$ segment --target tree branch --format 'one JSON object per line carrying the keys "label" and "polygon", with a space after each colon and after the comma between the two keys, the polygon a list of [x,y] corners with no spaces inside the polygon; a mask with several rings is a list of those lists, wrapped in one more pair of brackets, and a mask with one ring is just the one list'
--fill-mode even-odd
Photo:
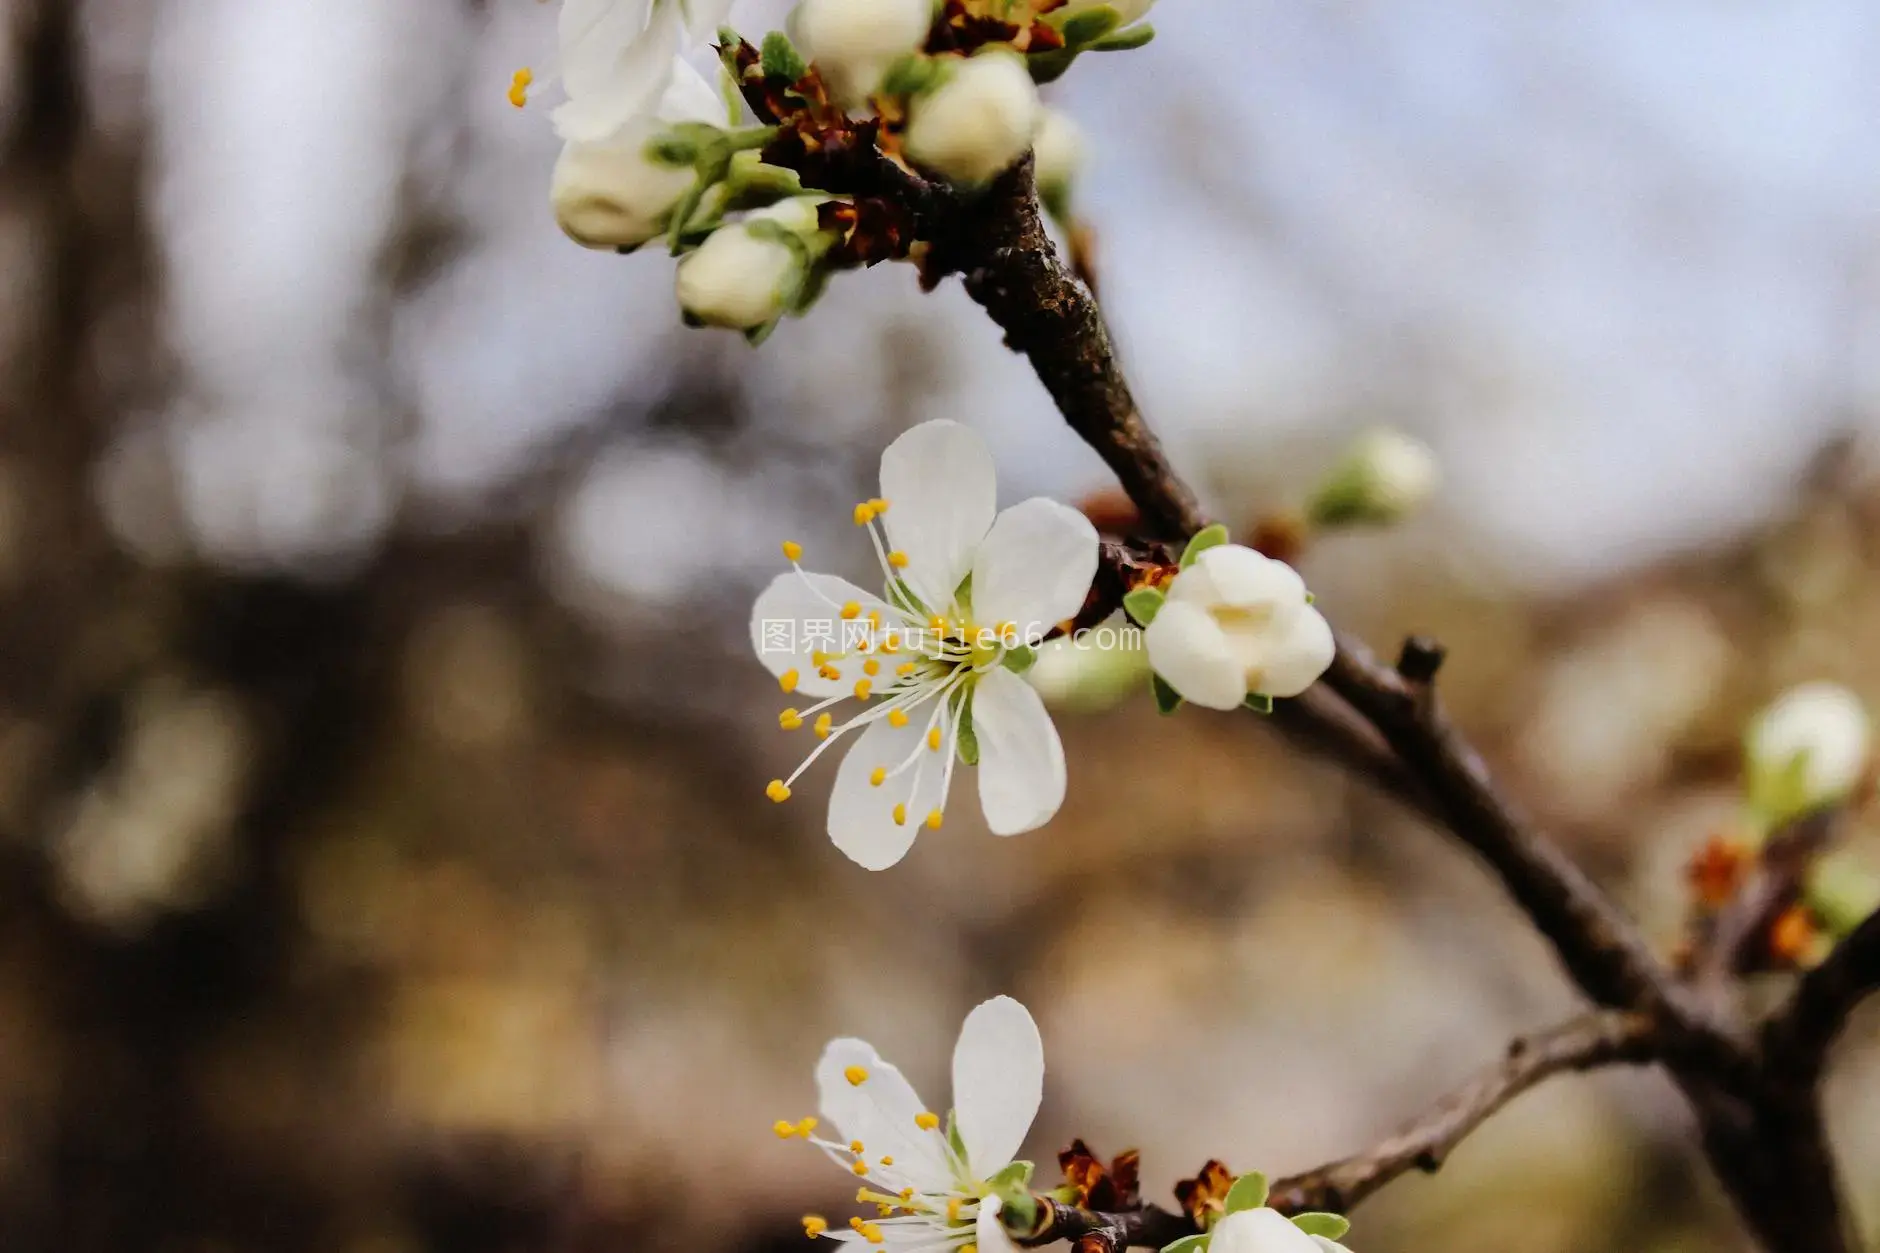
{"label": "tree branch", "polygon": [[1822,963],[1803,976],[1785,1008],[1768,1023],[1763,1034],[1766,1063],[1773,1077],[1787,1085],[1812,1089],[1825,1068],[1827,1056],[1852,1013],[1868,997],[1880,992],[1880,911],[1875,912],[1839,943]]}

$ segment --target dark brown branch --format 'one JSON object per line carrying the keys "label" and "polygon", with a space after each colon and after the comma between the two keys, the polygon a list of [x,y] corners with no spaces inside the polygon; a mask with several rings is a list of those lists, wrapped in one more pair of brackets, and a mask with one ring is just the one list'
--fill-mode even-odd
{"label": "dark brown branch", "polygon": [[1768,1023],[1763,1036],[1768,1069],[1779,1082],[1795,1087],[1812,1088],[1823,1072],[1829,1052],[1854,1010],[1868,997],[1880,992],[1880,911],[1875,912],[1839,943],[1822,963],[1804,975],[1784,1009]]}
{"label": "dark brown branch", "polygon": [[1187,1216],[1175,1214],[1151,1205],[1142,1209],[1119,1213],[1106,1213],[1081,1209],[1039,1196],[1041,1224],[1033,1233],[1016,1241],[1020,1246],[1033,1247],[1062,1240],[1071,1242],[1075,1253],[1115,1253],[1129,1247],[1159,1248],[1184,1237],[1197,1234],[1197,1229]]}
{"label": "dark brown branch", "polygon": [[1503,1060],[1488,1068],[1399,1132],[1367,1151],[1274,1183],[1269,1204],[1288,1213],[1317,1210],[1343,1213],[1395,1179],[1414,1170],[1433,1174],[1471,1132],[1513,1099],[1551,1076],[1623,1064],[1641,1064],[1654,1060],[1658,1029],[1651,1019],[1639,1015],[1607,1011],[1578,1018],[1546,1032],[1514,1041]]}

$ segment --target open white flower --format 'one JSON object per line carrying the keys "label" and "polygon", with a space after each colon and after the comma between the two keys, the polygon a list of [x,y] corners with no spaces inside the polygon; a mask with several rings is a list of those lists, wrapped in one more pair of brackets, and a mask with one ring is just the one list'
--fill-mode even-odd
{"label": "open white flower", "polygon": [[[801,692],[819,703],[780,715],[786,731],[810,724],[821,741],[789,778],[771,781],[767,794],[781,802],[807,767],[841,740],[851,744],[836,777],[828,818],[829,836],[843,852],[868,869],[884,869],[903,858],[921,825],[940,827],[956,763],[978,764],[980,800],[992,832],[1008,836],[1040,827],[1061,807],[1066,783],[1063,747],[1041,699],[1015,672],[1049,631],[1081,610],[1098,563],[1098,536],[1086,517],[1057,502],[1035,497],[995,514],[996,478],[990,455],[980,438],[958,423],[933,420],[907,431],[883,452],[880,497],[856,506],[853,520],[870,532],[887,586],[879,597],[835,576],[807,573],[797,566],[800,546],[783,545],[794,568],[760,594],[752,613],[753,647],[786,693]],[[839,724],[831,711],[852,698],[861,708]]]}
{"label": "open white flower", "polygon": [[1347,1253],[1343,1246],[1323,1236],[1307,1234],[1286,1217],[1271,1208],[1246,1209],[1227,1215],[1213,1228],[1207,1253]]}
{"label": "open white flower", "polygon": [[816,1068],[822,1122],[830,1124],[839,1140],[819,1136],[817,1118],[775,1124],[778,1137],[806,1139],[864,1183],[857,1202],[874,1205],[873,1218],[852,1218],[847,1229],[832,1229],[818,1215],[804,1218],[805,1232],[841,1241],[869,1243],[891,1251],[945,1253],[976,1244],[979,1253],[1008,1253],[1016,1247],[1003,1229],[992,1181],[1014,1161],[1041,1103],[1044,1064],[1042,1043],[1035,1023],[1023,1004],[1005,995],[983,1003],[967,1015],[951,1062],[954,1108],[943,1117],[923,1102],[900,1072],[860,1039],[842,1038],[829,1042]]}
{"label": "open white flower", "polygon": [[615,141],[626,128],[655,113],[673,81],[681,55],[702,42],[727,19],[734,0],[563,0],[558,21],[558,69],[539,78],[531,69],[517,70],[509,93],[512,104],[525,105],[530,90],[559,79],[567,99],[551,115],[562,139],[585,144]]}
{"label": "open white flower", "polygon": [[1336,650],[1330,627],[1309,601],[1302,579],[1290,566],[1240,545],[1224,544],[1202,551],[1193,564],[1176,576],[1144,637],[1152,669],[1186,700],[1208,708],[1227,710],[1240,706],[1251,694],[1294,697],[1310,686],[1329,666]]}

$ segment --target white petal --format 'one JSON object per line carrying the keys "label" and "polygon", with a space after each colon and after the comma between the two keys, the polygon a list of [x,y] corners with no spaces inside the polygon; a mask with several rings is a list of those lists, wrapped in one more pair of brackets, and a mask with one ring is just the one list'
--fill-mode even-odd
{"label": "white petal", "polygon": [[[898,1069],[882,1059],[866,1041],[841,1037],[828,1043],[815,1071],[822,1117],[833,1125],[845,1142],[861,1140],[867,1162],[874,1168],[883,1155],[894,1157],[892,1171],[923,1191],[941,1191],[950,1187],[951,1173],[946,1165],[939,1131],[923,1131],[914,1120],[921,1113],[930,1112]],[[850,1083],[846,1071],[857,1066],[867,1073],[861,1084]]]}
{"label": "white petal", "polygon": [[684,5],[690,10],[687,26],[688,35],[692,44],[697,44],[713,36],[721,26],[725,25],[735,0],[683,0]]}
{"label": "white petal", "polygon": [[[1305,604],[1306,590],[1303,580],[1292,567],[1243,545],[1219,545],[1200,554],[1194,567],[1205,571],[1214,588],[1217,603],[1238,608],[1287,607]],[[1190,574],[1185,570],[1177,579],[1178,584]]]}
{"label": "white petal", "polygon": [[1321,1253],[1351,1253],[1346,1247],[1332,1240],[1321,1236],[1314,1235],[1310,1237],[1318,1247]]}
{"label": "white petal", "polygon": [[646,29],[623,44],[615,42],[619,20],[609,19],[573,56],[564,51],[564,76],[568,99],[551,114],[554,127],[564,140],[592,143],[605,142],[625,127],[654,112],[669,85],[684,36],[683,23],[674,5],[659,5]]}
{"label": "white petal", "polygon": [[571,95],[586,94],[604,87],[621,51],[644,31],[650,11],[648,0],[564,0],[558,18],[559,70],[564,87]]}
{"label": "white petal", "polygon": [[994,835],[1008,836],[1030,831],[1048,822],[1062,805],[1066,790],[1066,767],[1062,744],[1040,694],[1026,682],[1003,668],[994,668],[978,680],[971,709],[972,727],[979,749],[978,783],[981,803],[988,826]]}
{"label": "white petal", "polygon": [[[940,722],[943,749],[934,753],[921,744],[932,705],[917,710],[906,727],[896,729],[884,718],[866,727],[844,757],[832,791],[827,829],[832,842],[846,855],[868,870],[882,870],[897,864],[910,848],[929,813],[944,804],[945,746],[950,743],[951,726],[944,715]],[[875,787],[870,780],[877,767],[892,770],[914,753],[917,765]],[[904,805],[905,821],[898,824],[892,819],[895,805]]]}
{"label": "white petal", "polygon": [[1044,1066],[1042,1042],[1035,1023],[1023,1004],[1002,995],[977,1006],[964,1021],[953,1057],[952,1074],[957,1128],[971,1172],[978,1178],[988,1177],[1015,1159],[1041,1103]]}
{"label": "white petal", "polygon": [[1321,1253],[1311,1237],[1301,1231],[1287,1218],[1270,1208],[1260,1208],[1236,1212],[1223,1219],[1215,1226],[1209,1248],[1211,1253]]}
{"label": "white petal", "polygon": [[996,1197],[982,1199],[976,1221],[975,1239],[979,1253],[1018,1253],[1018,1247],[1008,1234],[999,1218],[1001,1204]]}
{"label": "white petal", "polygon": [[992,524],[996,505],[996,476],[993,461],[982,440],[968,428],[952,421],[936,420],[917,425],[896,439],[883,453],[881,464],[881,494],[891,505],[882,519],[891,545],[909,558],[902,575],[931,611],[943,613],[972,566],[974,554]]}
{"label": "white petal", "polygon": [[1302,609],[1274,641],[1275,646],[1266,658],[1259,678],[1258,687],[1261,692],[1276,697],[1292,697],[1304,692],[1324,673],[1334,658],[1336,647],[1332,631],[1324,617],[1310,606]]}
{"label": "white petal", "polygon": [[1195,604],[1171,599],[1163,605],[1143,635],[1152,670],[1188,701],[1208,708],[1231,710],[1242,704],[1246,698],[1245,671],[1230,648],[1228,639],[1210,614]]}
{"label": "white petal", "polygon": [[728,121],[727,107],[723,99],[709,81],[687,61],[680,57],[674,65],[671,78],[658,104],[657,112],[659,119],[669,122],[696,121],[722,126]]}
{"label": "white petal", "polygon": [[999,513],[980,546],[973,566],[972,605],[975,620],[989,626],[1017,623],[1021,639],[1034,644],[1059,623],[1076,615],[1083,607],[1097,569],[1099,541],[1095,527],[1084,515],[1058,502],[1035,497]]}
{"label": "white petal", "polygon": [[852,602],[860,605],[863,614],[878,610],[886,621],[895,621],[896,613],[881,600],[837,576],[792,571],[777,576],[754,603],[751,620],[751,642],[760,662],[776,677],[794,669],[798,673],[797,693],[818,699],[850,690],[863,675],[861,667],[866,659],[856,654],[831,663],[843,676],[835,681],[821,678],[811,656],[814,652],[834,653],[841,651],[844,623],[839,616],[840,607]]}

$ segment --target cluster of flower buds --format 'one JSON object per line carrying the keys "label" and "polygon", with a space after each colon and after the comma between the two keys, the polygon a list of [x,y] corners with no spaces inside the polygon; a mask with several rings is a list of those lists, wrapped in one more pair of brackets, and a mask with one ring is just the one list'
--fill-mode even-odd
{"label": "cluster of flower buds", "polygon": [[[677,295],[688,323],[737,329],[754,342],[816,301],[833,271],[914,255],[921,241],[910,225],[828,166],[831,152],[883,161],[965,196],[973,195],[1037,149],[1037,184],[1046,207],[1063,218],[1086,144],[1073,120],[1040,104],[1037,87],[1064,74],[1082,54],[1139,48],[1154,36],[1144,17],[1154,0],[800,0],[784,26],[752,43],[727,24],[734,0],[562,0],[557,74],[515,73],[508,96],[520,108],[533,90],[557,78],[566,98],[551,114],[564,146],[550,189],[555,218],[568,236],[587,247],[628,252],[659,240],[681,259]],[[694,65],[716,39],[718,89]]]}

